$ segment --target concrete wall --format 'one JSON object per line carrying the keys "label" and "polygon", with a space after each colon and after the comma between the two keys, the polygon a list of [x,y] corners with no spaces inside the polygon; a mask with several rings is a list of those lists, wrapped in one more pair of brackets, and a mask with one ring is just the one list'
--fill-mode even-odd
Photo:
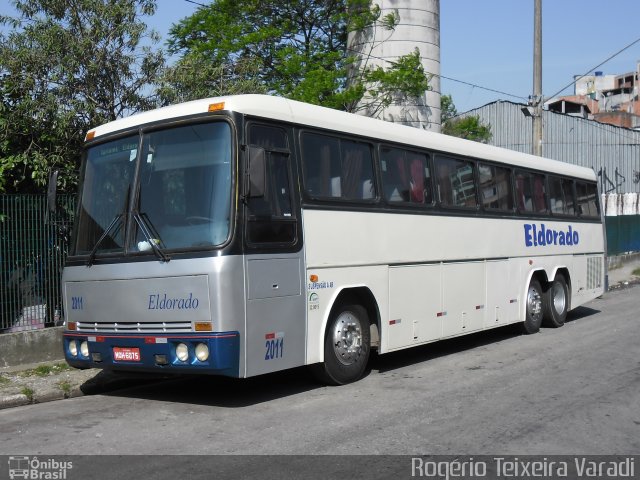
{"label": "concrete wall", "polygon": [[377,66],[387,69],[399,57],[411,53],[418,48],[425,73],[434,75],[429,81],[430,90],[416,100],[399,99],[379,113],[363,109],[357,113],[432,131],[440,132],[441,112],[440,94],[440,0],[376,0],[375,4],[380,7],[382,16],[392,13],[399,15],[399,23],[392,32],[378,26],[359,34],[351,34],[349,38],[349,48],[352,53],[360,55],[361,61],[360,65]]}
{"label": "concrete wall", "polygon": [[16,333],[0,334],[0,368],[50,361],[62,361],[64,357],[62,343],[62,337],[63,327],[56,327],[39,330],[34,330]]}

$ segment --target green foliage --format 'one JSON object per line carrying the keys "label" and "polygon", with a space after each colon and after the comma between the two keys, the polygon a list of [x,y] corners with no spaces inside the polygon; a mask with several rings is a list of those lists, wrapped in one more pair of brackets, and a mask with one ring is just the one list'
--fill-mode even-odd
{"label": "green foliage", "polygon": [[50,375],[54,375],[70,370],[69,364],[63,363],[57,363],[50,365],[40,365],[32,369],[26,370],[19,372],[19,376],[24,377],[36,376],[41,377],[46,377]]}
{"label": "green foliage", "polygon": [[443,126],[442,133],[453,136],[483,143],[487,143],[492,137],[491,129],[490,125],[486,125],[481,122],[479,116],[466,116],[466,117],[451,119],[446,122]]}
{"label": "green foliage", "polygon": [[441,124],[443,125],[451,119],[457,116],[457,110],[453,102],[451,95],[441,95]]}
{"label": "green foliage", "polygon": [[189,52],[173,65],[166,68],[158,81],[157,90],[159,105],[166,105],[215,96],[251,93],[266,93],[265,86],[258,81],[258,66],[248,60],[241,60],[233,64],[216,64],[199,52]]}
{"label": "green foliage", "polygon": [[34,398],[35,392],[32,388],[26,386],[21,389],[21,393],[26,396],[29,401],[32,402]]}
{"label": "green foliage", "polygon": [[425,75],[421,62],[419,50],[416,48],[412,53],[399,57],[396,62],[391,62],[391,67],[386,69],[378,66],[361,69],[359,82],[365,86],[369,101],[363,102],[360,98],[360,106],[354,106],[350,111],[366,109],[370,115],[375,115],[382,109],[392,104],[405,101],[411,97],[419,97],[429,90],[429,77]]}
{"label": "green foliage", "polygon": [[68,381],[62,381],[58,383],[59,388],[63,391],[66,399],[70,396],[72,388],[72,384]]}
{"label": "green foliage", "polygon": [[[168,44],[171,53],[183,55],[178,64],[196,59],[203,64],[212,63],[210,68],[232,73],[220,76],[212,91],[226,93],[238,85],[241,92],[253,91],[266,92],[305,102],[352,111],[361,107],[360,103],[364,97],[380,106],[389,105],[394,96],[411,96],[423,94],[428,87],[428,81],[416,52],[400,58],[387,69],[368,67],[368,59],[347,54],[348,35],[374,28],[393,30],[399,21],[397,11],[383,16],[379,7],[368,0],[305,0],[216,0],[172,27]],[[170,93],[172,88],[182,92],[177,98],[195,98],[203,90],[196,84],[182,81],[174,76],[166,80],[164,90]],[[165,102],[171,99],[171,94],[160,93]],[[245,65],[250,65],[253,69],[246,70]]]}
{"label": "green foliage", "polygon": [[19,18],[0,17],[0,22],[10,29],[0,38],[0,191],[41,192],[52,169],[58,168],[63,189],[74,189],[82,144],[86,131],[99,124],[156,105],[146,92],[164,64],[163,54],[141,46],[144,41],[158,42],[157,36],[149,33],[140,15],[153,15],[156,0],[13,0]]}

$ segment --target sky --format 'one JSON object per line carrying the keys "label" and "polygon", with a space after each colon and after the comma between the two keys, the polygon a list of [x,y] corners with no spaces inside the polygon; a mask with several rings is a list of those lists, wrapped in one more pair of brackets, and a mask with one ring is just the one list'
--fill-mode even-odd
{"label": "sky", "polygon": [[[500,99],[524,103],[532,92],[533,38],[533,18],[534,0],[440,0],[440,41],[441,73],[444,77],[441,84],[441,93],[451,95],[458,112],[464,112]],[[640,0],[542,0],[543,27],[543,95],[550,97],[572,82],[574,75],[584,74],[627,45],[640,38]],[[194,13],[199,5],[187,0],[157,0],[157,13],[146,22],[166,40],[171,25]],[[635,71],[640,57],[640,41],[597,69],[605,74],[619,74]],[[0,0],[0,13],[10,13],[10,0]],[[574,93],[571,87],[561,92],[566,95]],[[209,3],[210,0],[193,0],[199,3]],[[493,92],[485,89],[496,90],[503,93]]]}

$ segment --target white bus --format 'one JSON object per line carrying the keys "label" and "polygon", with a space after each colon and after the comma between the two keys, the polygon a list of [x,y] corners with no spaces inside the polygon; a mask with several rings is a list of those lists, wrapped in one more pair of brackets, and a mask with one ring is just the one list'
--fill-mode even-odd
{"label": "white bus", "polygon": [[99,126],[87,134],[73,244],[64,270],[63,289],[66,320],[63,351],[73,367],[172,373],[203,373],[247,377],[308,364],[326,383],[344,384],[362,377],[372,348],[380,354],[518,322],[528,334],[544,326],[561,327],[569,310],[603,294],[605,282],[605,244],[596,177],[590,169],[271,96],[244,95],[200,100],[150,111]]}

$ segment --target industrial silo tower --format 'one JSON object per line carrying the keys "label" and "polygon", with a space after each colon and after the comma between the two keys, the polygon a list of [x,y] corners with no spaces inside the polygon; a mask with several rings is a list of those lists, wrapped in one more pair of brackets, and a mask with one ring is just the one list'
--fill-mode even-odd
{"label": "industrial silo tower", "polygon": [[[440,88],[440,29],[439,0],[372,0],[372,5],[378,5],[381,10],[381,17],[392,12],[398,15],[399,23],[393,31],[386,30],[378,25],[359,33],[349,35],[349,48],[351,53],[358,56],[360,60],[359,66],[366,62],[370,67],[378,65],[386,69],[399,57],[413,52],[416,48],[419,50],[422,64],[426,73],[432,75],[429,83],[430,89],[417,99],[402,99],[398,98],[396,102],[380,111],[375,112],[370,109],[360,109],[358,113],[412,126],[432,131],[439,132],[441,119]],[[368,102],[364,98],[363,105]]]}

